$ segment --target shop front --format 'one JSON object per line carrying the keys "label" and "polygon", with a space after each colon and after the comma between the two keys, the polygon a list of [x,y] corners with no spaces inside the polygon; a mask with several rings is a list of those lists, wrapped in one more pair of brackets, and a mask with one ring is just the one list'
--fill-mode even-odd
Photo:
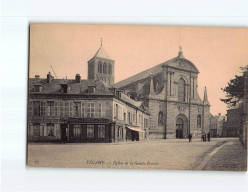
{"label": "shop front", "polygon": [[138,127],[134,126],[126,126],[126,132],[127,136],[126,137],[127,141],[137,141],[144,140],[145,132],[145,131],[140,128],[137,126]]}
{"label": "shop front", "polygon": [[68,121],[69,128],[69,132],[68,141],[71,142],[93,142],[95,143],[100,142],[104,143],[105,142],[110,142],[111,138],[111,124],[109,120],[107,119],[102,119],[82,118],[70,118]]}

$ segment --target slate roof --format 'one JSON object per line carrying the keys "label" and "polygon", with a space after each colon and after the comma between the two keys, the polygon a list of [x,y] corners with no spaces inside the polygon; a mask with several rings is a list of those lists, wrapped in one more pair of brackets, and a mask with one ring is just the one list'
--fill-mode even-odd
{"label": "slate roof", "polygon": [[[29,93],[36,94],[36,93],[41,94],[61,94],[61,84],[67,84],[70,88],[70,89],[67,94],[81,95],[86,94],[84,95],[89,95],[88,90],[88,86],[95,86],[96,88],[95,93],[90,93],[90,95],[113,95],[113,94],[102,82],[94,80],[81,80],[80,84],[79,82],[78,84],[75,80],[69,79],[54,79],[50,82],[52,83],[47,83],[47,79],[40,79],[30,78],[29,81]],[[41,92],[34,92],[34,84],[38,84],[43,86],[43,88]]]}
{"label": "slate roof", "polygon": [[[70,79],[52,79],[51,83],[47,83],[47,79],[42,78],[36,79],[38,78],[30,78],[29,81],[29,94],[41,94],[46,95],[50,94],[59,95],[57,94],[73,95],[100,96],[98,95],[110,96],[114,97],[114,94],[110,91],[110,87],[103,83],[103,82],[95,80],[81,80],[80,83],[77,83],[76,80]],[[122,92],[121,95],[120,99],[121,99],[125,102],[130,104],[140,109],[141,110],[145,111],[142,106],[142,102],[140,101],[136,101],[132,99]],[[66,94],[61,91],[62,88],[61,85],[66,84],[70,87],[70,89]],[[42,87],[42,91],[40,92],[35,92],[34,90],[34,86],[36,85],[41,85]],[[95,92],[93,93],[88,93],[88,86],[95,86]]]}
{"label": "slate roof", "polygon": [[198,69],[196,67],[192,62],[185,58],[181,55],[180,57],[180,55],[176,57],[164,62],[146,70],[130,77],[128,78],[118,82],[114,84],[114,87],[119,88],[126,86],[137,81],[141,80],[150,76],[150,74],[155,75],[161,72],[162,72],[162,65],[178,68],[178,65],[179,61],[184,61],[190,64],[192,68],[192,71],[199,73]]}
{"label": "slate roof", "polygon": [[97,57],[107,59],[111,59],[109,55],[107,53],[102,46],[101,46],[96,53],[93,58]]}

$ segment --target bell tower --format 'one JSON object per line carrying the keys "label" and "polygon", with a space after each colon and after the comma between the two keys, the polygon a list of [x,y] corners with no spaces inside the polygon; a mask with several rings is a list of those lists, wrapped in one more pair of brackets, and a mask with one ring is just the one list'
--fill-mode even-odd
{"label": "bell tower", "polygon": [[104,49],[103,50],[102,42],[102,38],[100,47],[96,53],[93,58],[91,58],[88,62],[88,79],[92,79],[101,81],[106,84],[110,86],[114,84],[114,67],[115,61],[111,59]]}

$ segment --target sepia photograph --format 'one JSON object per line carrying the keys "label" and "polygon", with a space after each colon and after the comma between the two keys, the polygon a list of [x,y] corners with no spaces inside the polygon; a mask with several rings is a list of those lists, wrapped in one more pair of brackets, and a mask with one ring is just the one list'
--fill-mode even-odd
{"label": "sepia photograph", "polygon": [[29,50],[27,100],[27,167],[68,168],[151,169],[176,170],[223,171],[247,171],[248,90],[248,28],[141,25],[67,24],[63,23],[29,23]]}

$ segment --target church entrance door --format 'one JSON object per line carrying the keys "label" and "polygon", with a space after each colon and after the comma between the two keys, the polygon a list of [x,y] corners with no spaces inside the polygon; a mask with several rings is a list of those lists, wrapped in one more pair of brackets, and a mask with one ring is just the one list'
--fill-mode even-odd
{"label": "church entrance door", "polygon": [[184,123],[182,118],[178,118],[176,121],[176,138],[178,138],[182,139],[183,137]]}

